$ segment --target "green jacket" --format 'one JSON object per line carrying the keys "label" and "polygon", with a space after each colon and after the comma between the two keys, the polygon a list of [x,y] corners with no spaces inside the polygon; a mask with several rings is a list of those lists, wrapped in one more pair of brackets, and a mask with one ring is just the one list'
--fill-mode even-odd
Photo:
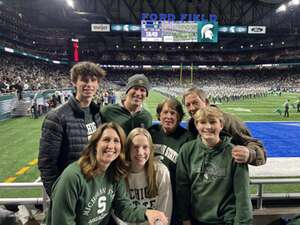
{"label": "green jacket", "polygon": [[132,114],[125,108],[118,104],[114,104],[112,105],[108,105],[102,108],[100,112],[103,120],[103,122],[115,122],[119,124],[124,130],[127,135],[133,129],[137,127],[142,127],[146,129],[148,129],[152,124],[152,117],[150,113],[146,110],[142,108],[141,111]]}
{"label": "green jacket", "polygon": [[176,192],[177,202],[181,202],[177,206],[177,215],[180,220],[189,220],[193,219],[199,222],[210,224],[227,223],[237,225],[248,225],[252,224],[252,206],[249,193],[249,177],[247,164],[239,164],[235,163],[231,155],[232,146],[228,137],[223,137],[221,143],[217,145],[214,149],[210,149],[202,143],[201,138],[198,138],[182,146],[177,160],[176,179]]}
{"label": "green jacket", "polygon": [[145,212],[146,208],[142,206],[137,206],[128,198],[124,178],[118,182],[114,182],[105,175],[97,176],[91,180],[87,181],[81,171],[78,162],[74,162],[68,166],[57,180],[53,187],[50,206],[46,220],[46,225],[105,225],[109,220],[111,214],[111,210],[114,209],[116,215],[125,221],[132,222],[145,222]]}

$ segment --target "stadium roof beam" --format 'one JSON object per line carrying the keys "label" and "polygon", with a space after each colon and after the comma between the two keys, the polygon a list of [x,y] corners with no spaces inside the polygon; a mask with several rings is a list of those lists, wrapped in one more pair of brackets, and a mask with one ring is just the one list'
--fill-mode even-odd
{"label": "stadium roof beam", "polygon": [[129,1],[125,0],[122,0],[122,1],[125,5],[129,11],[130,12],[129,16],[134,18],[135,22],[135,23],[140,24],[139,18],[140,17],[136,15],[133,9],[137,2],[137,0],[133,1],[133,4],[130,4]]}

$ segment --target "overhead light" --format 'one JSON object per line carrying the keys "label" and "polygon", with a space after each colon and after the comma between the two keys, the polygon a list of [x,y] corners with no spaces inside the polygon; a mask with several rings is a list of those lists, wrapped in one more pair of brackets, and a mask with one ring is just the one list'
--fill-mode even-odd
{"label": "overhead light", "polygon": [[287,10],[287,6],[283,4],[284,5],[282,5],[276,9],[276,13],[285,12]]}
{"label": "overhead light", "polygon": [[67,4],[73,9],[74,9],[74,4],[73,0],[66,0]]}
{"label": "overhead light", "polygon": [[260,46],[263,47],[263,44],[261,42]]}
{"label": "overhead light", "polygon": [[300,1],[298,0],[290,0],[292,1],[288,2],[288,6],[292,6],[299,5]]}
{"label": "overhead light", "polygon": [[269,44],[272,46],[275,44],[272,42]]}
{"label": "overhead light", "polygon": [[286,43],[283,41],[280,43],[283,45]]}
{"label": "overhead light", "polygon": [[241,46],[242,50],[244,47],[242,44]]}
{"label": "overhead light", "polygon": [[251,44],[250,47],[251,48],[254,46]]}

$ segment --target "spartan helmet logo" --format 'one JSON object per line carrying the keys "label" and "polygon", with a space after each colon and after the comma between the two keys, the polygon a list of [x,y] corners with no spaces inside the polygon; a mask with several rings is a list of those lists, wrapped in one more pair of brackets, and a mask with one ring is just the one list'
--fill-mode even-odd
{"label": "spartan helmet logo", "polygon": [[208,39],[213,40],[213,32],[212,30],[214,26],[213,24],[207,24],[203,26],[201,30],[201,38],[204,39]]}

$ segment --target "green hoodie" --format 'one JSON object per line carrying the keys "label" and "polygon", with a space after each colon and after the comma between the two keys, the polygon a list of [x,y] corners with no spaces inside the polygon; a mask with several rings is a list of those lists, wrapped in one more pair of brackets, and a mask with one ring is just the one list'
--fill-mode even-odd
{"label": "green hoodie", "polygon": [[103,225],[107,224],[111,214],[111,210],[114,209],[115,214],[123,220],[130,222],[144,222],[146,208],[142,206],[137,206],[128,198],[124,178],[118,182],[114,182],[105,175],[99,175],[88,181],[85,178],[80,169],[78,162],[74,162],[67,167],[55,183],[52,191],[50,207],[46,219],[46,225]]}
{"label": "green hoodie", "polygon": [[100,112],[101,116],[102,116],[103,122],[115,122],[119,124],[124,130],[127,135],[128,135],[131,130],[137,127],[141,127],[147,129],[152,125],[152,117],[150,113],[146,110],[143,108],[139,111],[135,113],[131,114],[127,109],[122,106],[118,104],[112,104],[114,105],[109,105],[102,108]]}
{"label": "green hoodie", "polygon": [[239,164],[235,163],[231,155],[231,151],[233,146],[230,142],[230,138],[225,136],[221,138],[221,143],[211,149],[204,145],[199,137],[193,141],[184,144],[181,149],[177,160],[176,177],[176,192],[177,202],[181,202],[177,206],[177,215],[180,220],[195,220],[202,223],[212,224],[225,223],[237,225],[248,225],[252,224],[252,206],[249,193],[249,177],[247,164]]}

